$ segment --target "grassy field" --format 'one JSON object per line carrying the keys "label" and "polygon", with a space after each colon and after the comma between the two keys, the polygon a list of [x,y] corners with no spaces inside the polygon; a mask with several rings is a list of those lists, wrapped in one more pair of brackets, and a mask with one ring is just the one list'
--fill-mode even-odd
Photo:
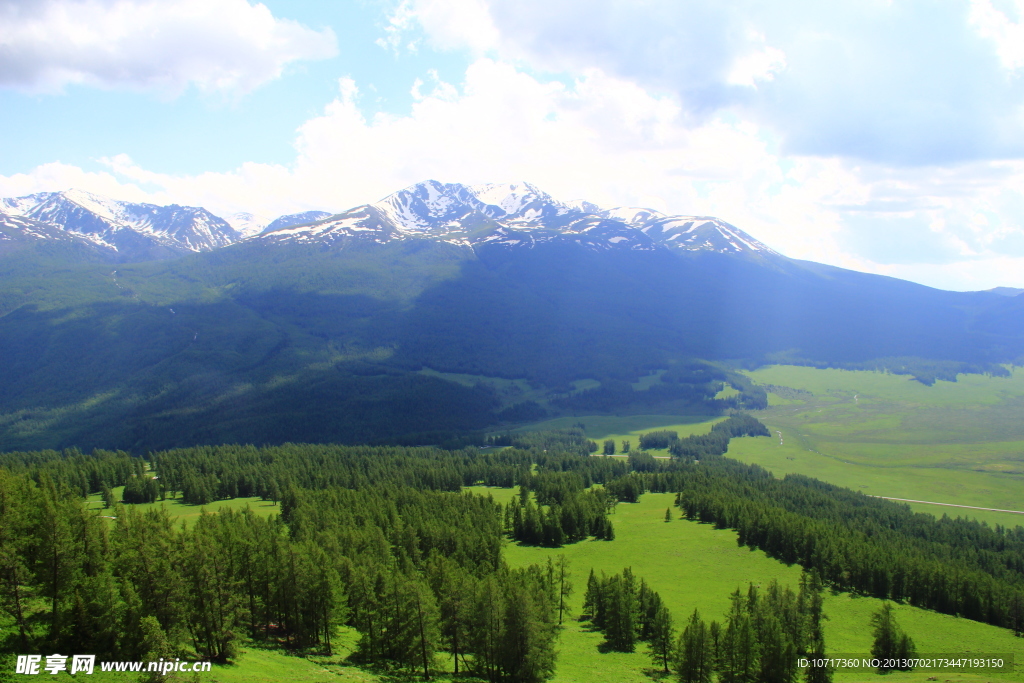
{"label": "grassy field", "polygon": [[[729,456],[763,465],[780,476],[794,471],[874,495],[1012,510],[1024,510],[1024,400],[1024,370],[1016,369],[1010,379],[961,374],[956,383],[940,381],[929,387],[903,376],[871,372],[775,366],[748,373],[755,382],[803,391],[780,389],[770,395],[770,407],[757,416],[771,428],[776,438],[736,439],[730,446]],[[1003,525],[1024,525],[1024,515],[912,503],[915,510],[938,515],[965,516]]]}
{"label": "grassy field", "polygon": [[[773,438],[737,438],[730,446],[729,456],[748,462],[756,462],[780,476],[790,473],[804,474],[873,495],[1010,510],[1024,510],[1024,370],[1015,370],[1009,379],[963,374],[956,383],[939,381],[931,388],[904,376],[872,372],[775,366],[747,373],[756,383],[778,387],[769,397],[769,408],[756,415],[772,429]],[[564,429],[583,423],[586,435],[597,442],[614,438],[619,453],[623,439],[636,446],[641,433],[662,429],[674,429],[682,436],[707,432],[719,418],[709,420],[704,416],[638,415],[565,417],[532,424],[521,430]],[[1009,526],[1024,525],[1024,515],[913,503],[914,510],[936,515],[962,516]]]}

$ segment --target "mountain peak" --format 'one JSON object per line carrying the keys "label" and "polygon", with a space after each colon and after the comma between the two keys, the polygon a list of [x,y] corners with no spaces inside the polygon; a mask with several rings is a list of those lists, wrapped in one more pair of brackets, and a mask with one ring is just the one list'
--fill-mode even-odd
{"label": "mountain peak", "polygon": [[466,186],[454,183],[443,183],[433,180],[426,180],[389,195],[371,206],[381,212],[399,232],[415,234],[446,232],[465,223],[499,216],[500,212],[478,200]]}

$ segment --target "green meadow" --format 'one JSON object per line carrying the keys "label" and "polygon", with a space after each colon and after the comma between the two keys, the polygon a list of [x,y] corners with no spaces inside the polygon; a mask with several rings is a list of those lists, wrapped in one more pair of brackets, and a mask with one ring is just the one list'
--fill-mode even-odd
{"label": "green meadow", "polygon": [[[769,395],[769,409],[755,413],[772,430],[773,438],[742,438],[731,441],[729,457],[762,465],[779,476],[796,472],[877,496],[1009,510],[1024,510],[1024,369],[1014,369],[1010,378],[960,374],[957,382],[938,381],[929,387],[906,376],[874,372],[787,366],[774,366],[747,373],[756,383],[776,388]],[[635,415],[563,417],[532,424],[520,430],[567,429],[582,423],[587,437],[596,441],[615,439],[617,454],[624,439],[636,447],[640,434],[661,429],[675,430],[682,436],[705,433],[722,417],[709,420],[706,416]],[[914,510],[931,514],[968,517],[1005,526],[1024,525],[1024,515],[927,504],[910,503]]]}

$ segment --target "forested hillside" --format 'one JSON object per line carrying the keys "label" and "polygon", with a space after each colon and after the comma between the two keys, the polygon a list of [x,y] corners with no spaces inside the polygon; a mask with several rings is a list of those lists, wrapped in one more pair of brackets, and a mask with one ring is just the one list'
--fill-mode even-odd
{"label": "forested hillside", "polygon": [[[742,377],[729,369],[775,360],[845,367],[878,367],[911,373],[927,383],[963,372],[1005,372],[999,365],[1024,355],[1024,337],[1014,322],[1016,300],[990,293],[944,292],[897,280],[788,260],[778,254],[667,249],[598,249],[588,242],[549,240],[525,246],[504,241],[467,244],[413,237],[381,242],[353,237],[322,243],[250,241],[162,262],[94,264],[57,242],[33,243],[0,256],[0,446],[6,449],[115,447],[135,451],[222,442],[279,443],[294,441],[437,443],[500,424],[582,412],[657,412],[696,415],[763,406],[763,394],[747,392]],[[497,380],[521,380],[533,388],[529,400],[494,392]],[[713,399],[724,382],[746,392],[736,400]],[[479,378],[473,383],[419,374],[424,369]],[[630,384],[658,372],[656,383],[639,390]]]}

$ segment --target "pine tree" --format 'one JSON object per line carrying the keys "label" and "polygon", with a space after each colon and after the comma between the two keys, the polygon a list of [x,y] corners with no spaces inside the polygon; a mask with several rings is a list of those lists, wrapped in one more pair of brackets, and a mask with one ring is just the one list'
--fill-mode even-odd
{"label": "pine tree", "polygon": [[601,598],[601,587],[599,581],[596,577],[593,568],[591,568],[587,583],[587,587],[584,595],[583,612],[580,618],[591,620],[596,626],[601,627],[597,623],[597,615],[599,611],[599,605]]}
{"label": "pine tree", "polygon": [[707,625],[700,617],[699,612],[695,610],[683,632],[677,642],[674,665],[679,683],[711,683],[713,668],[713,654]]}
{"label": "pine tree", "polygon": [[554,670],[555,656],[553,645],[554,625],[545,618],[542,592],[531,591],[525,586],[513,585],[508,587],[505,599],[504,622],[504,639],[501,656],[501,666],[505,680],[527,683],[539,683],[550,677]]}
{"label": "pine tree", "polygon": [[102,487],[101,493],[101,497],[103,501],[104,505],[104,509],[108,509],[114,506],[115,499],[112,491],[109,486],[108,487],[105,482]]}
{"label": "pine tree", "polygon": [[568,614],[569,606],[568,598],[573,594],[573,584],[571,580],[571,574],[569,570],[569,559],[564,555],[560,555],[556,565],[557,570],[558,592],[558,624],[562,625],[564,616]]}
{"label": "pine tree", "polygon": [[758,665],[757,658],[757,636],[743,597],[738,589],[731,595],[731,604],[719,652],[720,679],[721,683],[748,683],[753,682]]}
{"label": "pine tree", "polygon": [[650,640],[651,656],[654,663],[662,666],[665,673],[669,673],[669,661],[672,655],[672,650],[674,643],[674,631],[671,614],[659,599],[650,627]]}
{"label": "pine tree", "polygon": [[[916,649],[912,639],[904,633],[897,623],[893,614],[892,605],[885,601],[881,608],[871,616],[874,640],[871,652],[873,658],[881,660],[878,673],[885,673],[892,668],[885,666],[885,660],[910,658],[915,655]],[[902,670],[909,670],[910,666],[906,668],[902,667],[893,667]]]}
{"label": "pine tree", "polygon": [[603,628],[609,647],[614,650],[622,652],[634,652],[636,640],[636,608],[634,591],[631,579],[624,576],[614,576],[609,579],[603,592],[603,601],[605,609],[605,615]]}

